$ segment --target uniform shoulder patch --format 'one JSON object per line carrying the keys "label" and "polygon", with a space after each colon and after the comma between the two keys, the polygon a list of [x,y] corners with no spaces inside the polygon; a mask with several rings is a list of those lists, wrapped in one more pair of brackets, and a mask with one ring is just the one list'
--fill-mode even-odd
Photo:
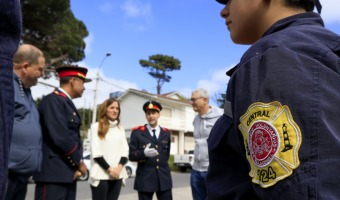
{"label": "uniform shoulder patch", "polygon": [[65,98],[67,98],[66,94],[63,93],[56,90],[54,90],[53,93],[59,96],[61,96]]}
{"label": "uniform shoulder patch", "polygon": [[249,106],[245,114],[240,117],[240,123],[238,127],[243,136],[246,152],[247,159],[251,166],[251,170],[249,174],[252,178],[252,182],[258,184],[263,188],[267,188],[274,185],[279,181],[289,177],[300,164],[298,152],[302,142],[302,138],[300,129],[294,121],[288,106],[284,106],[277,102],[266,103],[256,102]]}
{"label": "uniform shoulder patch", "polygon": [[145,130],[145,126],[139,126],[135,127],[132,129],[133,131],[138,130],[144,131]]}

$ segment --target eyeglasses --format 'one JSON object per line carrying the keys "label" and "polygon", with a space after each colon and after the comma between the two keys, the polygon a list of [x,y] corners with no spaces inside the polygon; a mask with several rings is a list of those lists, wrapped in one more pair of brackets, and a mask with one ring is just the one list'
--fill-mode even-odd
{"label": "eyeglasses", "polygon": [[192,98],[188,101],[192,102],[195,102],[196,100],[204,98],[205,97],[200,97],[196,98]]}

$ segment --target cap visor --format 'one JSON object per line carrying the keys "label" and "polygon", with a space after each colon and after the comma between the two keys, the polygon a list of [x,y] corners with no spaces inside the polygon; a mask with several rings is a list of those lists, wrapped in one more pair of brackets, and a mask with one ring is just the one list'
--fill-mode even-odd
{"label": "cap visor", "polygon": [[218,2],[225,5],[227,4],[229,0],[215,0]]}
{"label": "cap visor", "polygon": [[91,80],[93,79],[89,79],[85,78],[84,81],[86,83],[93,81]]}

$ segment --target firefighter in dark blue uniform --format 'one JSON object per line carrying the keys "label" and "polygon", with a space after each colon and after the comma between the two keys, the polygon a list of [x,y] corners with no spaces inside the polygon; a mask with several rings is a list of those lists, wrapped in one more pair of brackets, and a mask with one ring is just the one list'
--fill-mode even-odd
{"label": "firefighter in dark blue uniform", "polygon": [[159,200],[172,200],[172,181],[170,169],[168,163],[170,152],[171,136],[170,131],[165,128],[160,127],[158,124],[158,120],[162,106],[158,102],[152,101],[148,101],[142,106],[145,113],[148,124],[134,128],[131,134],[129,148],[129,160],[138,162],[134,187],[134,189],[138,191],[139,200],[152,200],[153,195],[156,191],[156,195]]}
{"label": "firefighter in dark blue uniform", "polygon": [[87,174],[87,168],[82,159],[82,147],[79,128],[81,124],[81,120],[77,109],[72,101],[75,98],[81,97],[84,90],[84,82],[88,82],[92,80],[86,78],[87,69],[75,66],[65,66],[57,69],[60,80],[60,87],[45,97],[44,97],[39,106],[39,110],[43,136],[43,157],[41,171],[34,176],[36,184],[35,199],[38,200],[46,199],[51,200],[55,199],[74,200],[76,197],[76,179],[82,175]]}
{"label": "firefighter in dark blue uniform", "polygon": [[[231,38],[237,44],[253,44],[245,53],[236,67],[227,72],[230,78],[226,95],[225,114],[215,123],[208,140],[210,166],[207,177],[208,200],[226,199],[340,199],[340,179],[335,173],[340,167],[340,144],[339,140],[340,120],[339,106],[340,98],[340,36],[324,28],[323,22],[319,14],[313,12],[315,2],[319,13],[321,8],[319,1],[309,0],[282,0],[276,1],[270,0],[256,1],[256,6],[249,1],[241,5],[239,1],[216,0],[227,5],[221,12],[221,16],[225,18]],[[245,9],[249,3],[249,10]]]}

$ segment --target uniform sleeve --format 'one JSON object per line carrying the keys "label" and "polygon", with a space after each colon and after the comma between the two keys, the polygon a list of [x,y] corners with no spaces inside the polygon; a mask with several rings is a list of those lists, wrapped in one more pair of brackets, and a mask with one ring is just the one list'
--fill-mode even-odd
{"label": "uniform sleeve", "polygon": [[[232,77],[231,81],[231,89],[236,89],[231,93],[236,95],[231,97],[231,99],[239,100],[234,102],[235,119],[241,119],[234,125],[239,126],[245,140],[242,146],[245,152],[251,150],[256,151],[255,147],[248,146],[251,142],[246,140],[250,134],[251,124],[261,124],[263,121],[273,127],[277,132],[275,136],[281,140],[280,150],[275,153],[275,159],[271,160],[264,166],[256,165],[255,158],[250,157],[250,153],[247,154],[248,162],[252,168],[250,173],[254,183],[259,183],[254,186],[262,190],[264,195],[269,195],[269,191],[279,188],[289,188],[288,185],[292,183],[292,179],[297,182],[294,185],[294,191],[304,190],[308,184],[309,179],[304,177],[304,172],[308,165],[306,161],[314,162],[313,157],[318,157],[320,154],[311,156],[310,152],[318,152],[319,148],[315,147],[310,141],[314,141],[314,143],[322,143],[317,140],[322,132],[322,139],[329,137],[326,130],[322,130],[323,122],[320,117],[319,113],[325,113],[325,116],[332,116],[335,107],[326,105],[320,102],[339,102],[331,93],[330,89],[339,88],[334,86],[336,74],[320,63],[321,58],[318,60],[299,52],[294,51],[282,47],[278,47],[267,50],[264,54],[249,61],[238,69]],[[283,111],[271,115],[259,117],[255,115],[256,111],[269,111],[269,102],[271,107]],[[262,174],[268,174],[269,168],[271,173],[275,172],[276,176],[269,179],[263,179]],[[287,141],[289,146],[295,140],[294,148],[288,151],[283,151]],[[320,183],[327,179],[331,181],[333,177],[323,174],[320,179]],[[291,190],[287,190],[285,198],[293,198],[288,194],[297,194]],[[331,143],[335,139],[325,140],[321,142],[327,142],[328,147],[336,145]],[[332,155],[333,151],[329,151],[326,156],[335,158],[339,155]],[[285,133],[283,126],[289,125],[289,135]],[[327,129],[331,128],[331,122],[335,120],[330,119],[327,123]],[[332,99],[332,101],[327,101],[327,99]],[[257,176],[259,171],[261,176]]]}
{"label": "uniform sleeve", "polygon": [[133,131],[131,134],[129,148],[129,160],[134,161],[136,162],[141,161],[146,159],[146,156],[144,154],[144,149],[139,149],[139,143],[137,135],[138,133],[137,131]]}
{"label": "uniform sleeve", "polygon": [[77,124],[69,124],[68,118],[71,118],[71,116],[67,116],[66,107],[66,100],[61,99],[61,97],[54,95],[50,95],[45,97],[46,99],[40,104],[39,111],[44,124],[45,130],[43,133],[43,137],[49,138],[55,149],[54,153],[67,158],[70,162],[69,163],[71,166],[78,165],[82,157],[81,153],[79,151],[80,147],[79,138],[79,134],[70,134],[75,130],[70,130],[69,126],[77,126],[73,128],[75,129],[79,128]]}

